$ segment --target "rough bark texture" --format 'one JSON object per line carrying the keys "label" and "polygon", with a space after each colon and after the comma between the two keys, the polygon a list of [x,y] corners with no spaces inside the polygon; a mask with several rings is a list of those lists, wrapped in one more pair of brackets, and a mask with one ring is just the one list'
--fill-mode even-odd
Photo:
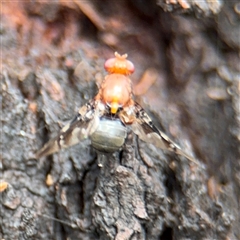
{"label": "rough bark texture", "polygon": [[[240,196],[239,121],[240,117],[239,96],[240,5],[238,1],[212,1],[170,1],[118,1],[63,1],[51,3],[23,2],[1,2],[1,181],[0,238],[5,240],[22,239],[118,239],[182,240],[189,239],[240,239]],[[170,154],[140,141],[130,132],[122,151],[108,156],[95,153],[88,141],[43,159],[34,159],[34,153],[50,138],[56,135],[65,122],[73,117],[79,108],[97,93],[97,84],[104,78],[103,64],[106,59],[113,56],[114,51],[129,54],[129,58],[135,65],[136,71],[132,78],[135,91],[142,94],[135,98],[152,117],[155,124],[178,142],[189,153],[196,156],[203,165],[198,166],[181,157]],[[154,70],[154,74],[145,74],[140,84],[136,84],[144,73]]]}

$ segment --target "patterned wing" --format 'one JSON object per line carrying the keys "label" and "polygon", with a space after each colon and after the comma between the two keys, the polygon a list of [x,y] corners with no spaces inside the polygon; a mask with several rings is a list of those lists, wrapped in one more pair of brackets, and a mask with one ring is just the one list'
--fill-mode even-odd
{"label": "patterned wing", "polygon": [[134,107],[125,112],[124,111],[120,117],[125,124],[127,124],[129,120],[129,125],[132,130],[140,139],[144,141],[152,144],[158,148],[165,150],[168,150],[177,154],[181,155],[185,157],[189,160],[199,165],[194,158],[185,153],[180,147],[165,134],[156,128],[153,124],[151,119],[144,110],[141,106],[136,103],[135,103]]}
{"label": "patterned wing", "polygon": [[69,123],[61,129],[60,133],[54,138],[49,140],[36,154],[36,158],[40,158],[51,154],[57,152],[63,148],[67,148],[78,143],[82,140],[87,139],[96,129],[99,123],[99,118],[101,114],[97,107],[95,102],[92,100],[86,104],[82,107],[80,109],[77,116]]}

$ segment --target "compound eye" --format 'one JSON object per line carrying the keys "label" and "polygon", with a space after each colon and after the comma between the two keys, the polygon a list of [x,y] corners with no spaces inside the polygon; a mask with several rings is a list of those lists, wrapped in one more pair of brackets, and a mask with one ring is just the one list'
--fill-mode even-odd
{"label": "compound eye", "polygon": [[127,58],[127,54],[121,55],[116,52],[115,54],[115,58],[111,58],[106,61],[104,66],[107,72],[108,71],[109,73],[113,73],[120,74],[129,75],[133,73],[135,69],[133,63],[130,61],[125,58]]}

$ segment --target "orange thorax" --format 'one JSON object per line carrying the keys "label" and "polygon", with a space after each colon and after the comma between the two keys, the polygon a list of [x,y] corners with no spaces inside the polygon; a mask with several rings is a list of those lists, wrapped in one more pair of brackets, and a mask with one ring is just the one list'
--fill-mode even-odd
{"label": "orange thorax", "polygon": [[123,107],[125,107],[131,100],[132,95],[131,92],[132,92],[131,85],[131,81],[127,76],[120,74],[111,74],[106,76],[104,81],[101,87],[101,98],[104,103],[110,106],[112,114],[117,112],[118,108]]}

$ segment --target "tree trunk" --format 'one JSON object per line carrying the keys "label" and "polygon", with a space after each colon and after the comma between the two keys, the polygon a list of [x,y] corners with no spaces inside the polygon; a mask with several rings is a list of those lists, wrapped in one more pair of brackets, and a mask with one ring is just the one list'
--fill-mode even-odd
{"label": "tree trunk", "polygon": [[[190,239],[240,239],[240,222],[239,205],[240,189],[239,128],[240,111],[239,104],[239,76],[240,70],[238,53],[240,49],[239,30],[239,1],[230,1],[223,4],[217,1],[209,5],[203,1],[179,1],[173,4],[163,1],[132,1],[74,1],[43,3],[37,2],[1,2],[1,129],[1,217],[0,238],[5,240],[22,239],[115,239],[119,240]],[[128,53],[130,60],[135,64],[136,72],[132,77],[135,98],[151,116],[155,125],[177,141],[185,151],[197,158],[201,164],[197,165],[184,158],[161,150],[141,141],[130,131],[122,151],[106,155],[96,152],[87,141],[42,159],[35,159],[34,154],[49,138],[56,136],[60,128],[77,113],[78,109],[97,94],[97,87],[104,77],[104,61],[113,55],[115,49],[122,54]]]}

